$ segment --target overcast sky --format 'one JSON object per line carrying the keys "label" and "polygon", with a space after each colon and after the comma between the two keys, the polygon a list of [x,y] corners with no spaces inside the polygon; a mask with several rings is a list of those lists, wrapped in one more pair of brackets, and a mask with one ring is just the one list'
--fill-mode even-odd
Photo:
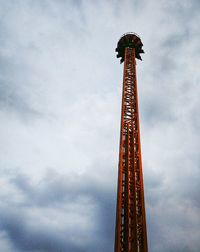
{"label": "overcast sky", "polygon": [[100,0],[0,0],[0,159],[0,247],[2,252],[112,252],[114,245],[114,235],[120,120],[121,95],[123,67],[115,55],[116,44],[123,33],[130,32],[137,32],[143,41],[145,53],[142,61],[137,61],[137,75],[138,83],[144,180],[149,252],[200,252],[200,116],[200,27],[200,2],[196,0]]}

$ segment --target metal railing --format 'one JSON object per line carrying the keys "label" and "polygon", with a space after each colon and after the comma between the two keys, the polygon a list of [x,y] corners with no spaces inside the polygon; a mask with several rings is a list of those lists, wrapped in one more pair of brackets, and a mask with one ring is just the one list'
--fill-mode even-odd
{"label": "metal railing", "polygon": [[134,35],[138,37],[139,39],[140,37],[137,33],[131,32],[126,32],[128,33],[124,33],[120,38],[120,39],[125,36],[131,34],[129,35]]}

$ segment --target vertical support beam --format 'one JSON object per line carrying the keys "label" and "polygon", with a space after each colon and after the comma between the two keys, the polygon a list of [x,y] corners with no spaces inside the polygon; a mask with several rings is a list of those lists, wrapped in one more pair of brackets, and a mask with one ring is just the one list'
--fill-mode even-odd
{"label": "vertical support beam", "polygon": [[[119,159],[118,178],[117,198],[116,221],[115,240],[115,252],[119,252],[124,251],[122,247],[124,243],[120,241],[123,239],[124,235],[123,222],[124,224],[124,208],[123,204],[124,200],[124,193],[125,189],[124,184],[124,176],[125,176],[123,168],[123,159],[124,154],[123,151],[123,147],[125,143],[125,137],[123,133],[124,123],[124,117],[121,117],[121,123],[120,140]],[[124,113],[124,103],[125,89],[125,85],[123,85],[122,96],[122,100],[121,115],[125,114]],[[126,71],[126,66],[124,63],[124,68],[123,83],[125,83]]]}
{"label": "vertical support beam", "polygon": [[139,122],[138,99],[137,88],[136,71],[135,48],[130,48],[125,48],[124,63],[124,69],[123,86],[122,99],[121,122],[120,144],[119,157],[118,186],[117,208],[116,215],[115,246],[115,252],[148,252],[147,243],[146,225],[145,214],[144,195],[142,171],[142,166]]}

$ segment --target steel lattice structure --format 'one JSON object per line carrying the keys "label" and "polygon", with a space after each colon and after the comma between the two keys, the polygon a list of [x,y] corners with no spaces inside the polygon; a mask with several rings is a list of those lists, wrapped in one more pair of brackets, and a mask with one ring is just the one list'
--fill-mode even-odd
{"label": "steel lattice structure", "polygon": [[145,211],[144,194],[141,153],[139,117],[138,104],[138,99],[136,75],[136,58],[141,59],[140,53],[144,53],[142,47],[143,45],[140,39],[136,34],[129,33],[122,36],[119,41],[116,50],[118,52],[117,57],[121,59],[120,63],[124,62],[123,92],[122,97],[121,128],[119,158],[118,185],[117,200],[116,219],[115,242],[115,252],[148,252],[147,241]]}

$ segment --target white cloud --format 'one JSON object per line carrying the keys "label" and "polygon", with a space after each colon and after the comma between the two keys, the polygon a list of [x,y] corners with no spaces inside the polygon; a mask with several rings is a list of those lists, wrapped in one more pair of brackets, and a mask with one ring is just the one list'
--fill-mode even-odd
{"label": "white cloud", "polygon": [[[114,234],[116,177],[117,173],[122,68],[115,56],[115,47],[120,36],[127,31],[133,31],[141,36],[146,54],[143,57],[143,62],[138,62],[137,67],[140,109],[141,132],[146,199],[146,205],[150,251],[198,251],[200,246],[198,239],[199,229],[199,158],[199,98],[199,35],[198,31],[199,7],[196,1],[151,1],[111,1],[20,1],[1,1],[0,75],[1,159],[1,215],[5,217],[0,226],[2,233],[0,240],[5,252],[15,251],[55,251],[59,249],[74,251],[90,251],[88,247],[96,248],[96,252],[112,250]],[[18,222],[22,215],[28,216],[20,229]],[[47,246],[56,232],[55,246],[51,248]],[[25,243],[21,242],[20,237],[14,238],[16,230],[23,236]],[[74,224],[79,225],[79,231],[75,238]],[[62,233],[72,237],[65,240]],[[33,226],[39,220],[38,227]],[[188,233],[197,234],[188,237]],[[38,238],[44,236],[43,241]],[[7,220],[12,219],[13,224]]]}

